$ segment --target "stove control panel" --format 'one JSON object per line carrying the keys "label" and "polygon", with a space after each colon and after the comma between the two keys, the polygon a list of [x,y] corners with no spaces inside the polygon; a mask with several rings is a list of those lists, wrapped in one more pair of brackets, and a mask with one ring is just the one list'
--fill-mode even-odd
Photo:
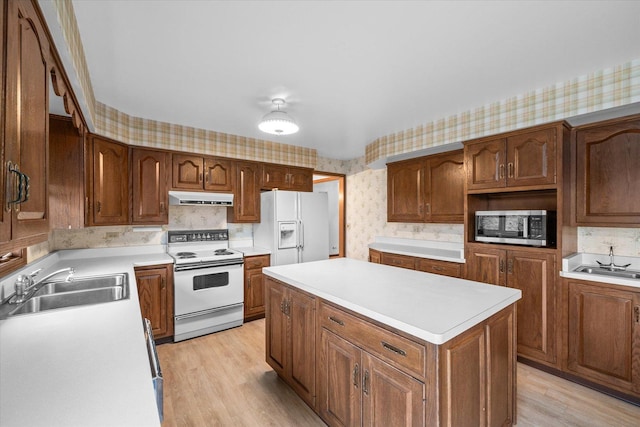
{"label": "stove control panel", "polygon": [[225,241],[229,240],[227,228],[220,230],[194,230],[172,231],[168,231],[168,243],[181,243],[202,242]]}

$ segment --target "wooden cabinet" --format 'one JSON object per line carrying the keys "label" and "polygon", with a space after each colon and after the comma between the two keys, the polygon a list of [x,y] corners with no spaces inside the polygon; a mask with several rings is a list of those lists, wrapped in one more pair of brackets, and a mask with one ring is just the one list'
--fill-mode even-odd
{"label": "wooden cabinet", "polygon": [[423,222],[462,223],[464,218],[464,158],[462,149],[454,152],[424,157],[395,163],[387,164],[387,181],[388,205],[387,220],[391,222]]}
{"label": "wooden cabinet", "polygon": [[321,332],[321,351],[319,411],[322,418],[332,426],[383,425],[425,426],[424,410],[425,385],[421,382],[345,340],[323,328]]}
{"label": "wooden cabinet", "polygon": [[497,189],[508,187],[553,187],[556,183],[556,167],[557,163],[556,154],[557,140],[562,137],[559,133],[561,129],[556,125],[539,127],[525,131],[509,133],[503,137],[492,139],[484,139],[465,143],[464,153],[467,170],[467,191]]}
{"label": "wooden cabinet", "polygon": [[219,192],[233,192],[235,173],[234,168],[235,162],[230,159],[173,153],[172,158],[172,188],[183,190],[201,190]]}
{"label": "wooden cabinet", "polygon": [[576,220],[579,225],[598,226],[617,226],[632,227],[640,225],[640,199],[635,196],[640,178],[640,115],[577,128],[574,132],[577,156],[576,161],[577,168],[576,181]]}
{"label": "wooden cabinet", "polygon": [[49,42],[45,28],[33,3],[13,0],[4,3],[0,16],[4,30],[0,40],[6,48],[0,61],[2,67],[2,117],[4,121],[0,126],[0,135],[2,139],[0,185],[0,242],[15,242],[16,247],[23,247],[47,240],[49,228],[48,195],[48,114],[51,59]]}
{"label": "wooden cabinet", "polygon": [[520,249],[522,250],[509,250],[492,248],[482,244],[469,244],[466,249],[467,279],[519,289],[522,291],[522,298],[517,304],[518,328],[517,335],[518,345],[517,349],[520,356],[554,365],[557,363],[556,340],[556,279],[555,254],[550,251]]}
{"label": "wooden cabinet", "polygon": [[567,370],[571,373],[601,385],[640,397],[640,291],[635,288],[616,287],[599,283],[565,279],[568,287],[568,353]]}
{"label": "wooden cabinet", "polygon": [[237,162],[236,167],[236,184],[234,190],[234,206],[228,207],[227,214],[227,221],[231,223],[253,223],[260,222],[260,194],[261,164],[253,162]]}
{"label": "wooden cabinet", "polygon": [[313,191],[313,169],[295,167],[273,164],[265,164],[262,165],[262,172],[261,189],[272,189],[277,188],[281,190],[302,191],[310,192]]}
{"label": "wooden cabinet", "polygon": [[451,262],[411,256],[396,254],[369,249],[369,262],[378,263],[410,269],[453,277],[462,278],[462,264]]}
{"label": "wooden cabinet", "polygon": [[88,184],[88,212],[86,224],[91,225],[125,225],[129,223],[129,180],[128,175],[129,167],[128,146],[96,135],[90,135],[87,152],[88,158],[87,166]]}
{"label": "wooden cabinet", "polygon": [[132,224],[168,224],[168,182],[169,154],[161,151],[137,148],[133,148],[131,153],[132,161],[132,197],[133,201]]}
{"label": "wooden cabinet", "polygon": [[142,317],[150,320],[151,322],[154,339],[169,337],[173,335],[174,327],[173,290],[174,286],[173,281],[173,264],[167,264],[144,267],[135,267],[135,278],[137,286]]}
{"label": "wooden cabinet", "polygon": [[245,321],[253,320],[259,318],[264,317],[265,309],[265,300],[264,277],[262,273],[262,268],[270,266],[270,255],[260,255],[258,256],[249,256],[244,258],[244,317]]}
{"label": "wooden cabinet", "polygon": [[442,363],[439,377],[442,385],[439,396],[441,407],[441,426],[507,426],[515,423],[515,399],[516,393],[515,376],[516,370],[514,352],[514,309],[507,309],[458,337],[442,345],[439,350]]}
{"label": "wooden cabinet", "polygon": [[278,374],[287,383],[312,407],[315,407],[316,387],[315,381],[316,351],[316,327],[315,298],[285,285],[266,276],[264,281],[265,285],[266,311],[266,361]]}

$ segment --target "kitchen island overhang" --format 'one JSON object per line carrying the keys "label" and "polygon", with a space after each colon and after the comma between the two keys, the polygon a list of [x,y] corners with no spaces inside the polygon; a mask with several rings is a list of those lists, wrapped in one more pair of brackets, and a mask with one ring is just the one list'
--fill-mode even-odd
{"label": "kitchen island overhang", "polygon": [[[264,268],[267,311],[266,360],[329,425],[350,425],[394,414],[402,425],[457,425],[469,422],[511,424],[515,422],[516,302],[522,297],[519,290],[343,258],[308,263]],[[406,388],[384,387],[386,377],[379,372],[393,372],[406,376]],[[402,403],[380,411],[380,405],[387,400]],[[374,372],[379,373],[378,388],[371,390]],[[393,390],[398,395],[381,397],[382,390]],[[349,381],[335,380],[340,375],[349,375]],[[352,394],[361,390],[368,390],[357,399]],[[350,345],[352,357],[344,359]],[[386,384],[400,384],[398,378]]]}

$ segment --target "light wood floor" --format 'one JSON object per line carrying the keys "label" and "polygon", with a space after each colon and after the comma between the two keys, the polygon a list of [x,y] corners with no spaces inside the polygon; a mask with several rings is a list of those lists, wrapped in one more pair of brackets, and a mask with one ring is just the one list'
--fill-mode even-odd
{"label": "light wood floor", "polygon": [[[264,361],[264,319],[245,324],[241,327],[173,344],[164,344],[157,347],[164,378],[164,427],[205,426],[324,426],[323,422],[276,375]],[[640,426],[640,408],[519,363],[518,368],[518,426],[574,426],[587,427],[616,426]]]}

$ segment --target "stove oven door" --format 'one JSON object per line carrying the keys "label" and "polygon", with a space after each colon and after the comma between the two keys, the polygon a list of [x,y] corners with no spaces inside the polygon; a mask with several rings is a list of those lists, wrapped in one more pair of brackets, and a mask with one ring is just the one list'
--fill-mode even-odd
{"label": "stove oven door", "polygon": [[175,271],[175,287],[174,292],[175,304],[174,341],[179,341],[201,335],[241,325],[243,318],[243,302],[244,298],[243,277],[243,265],[241,261],[239,264],[194,269],[189,270]]}

